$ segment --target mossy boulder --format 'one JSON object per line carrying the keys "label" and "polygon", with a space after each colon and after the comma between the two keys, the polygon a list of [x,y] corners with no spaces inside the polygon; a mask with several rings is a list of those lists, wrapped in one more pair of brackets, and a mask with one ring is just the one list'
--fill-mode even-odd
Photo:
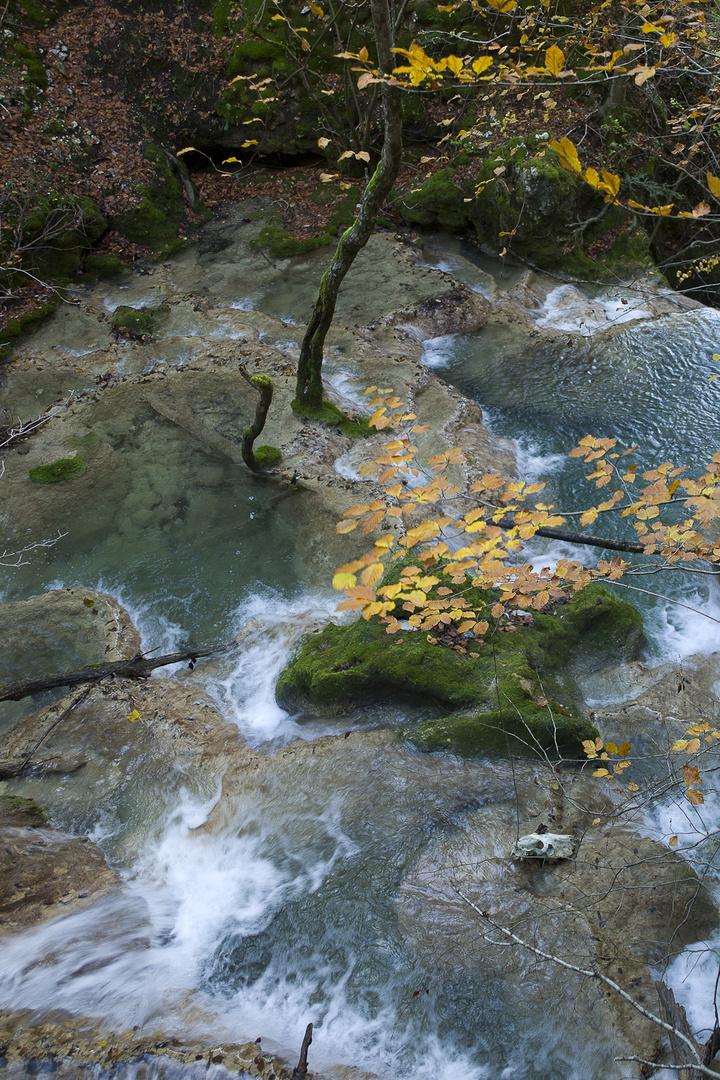
{"label": "mossy boulder", "polygon": [[72,480],[85,470],[85,461],[80,455],[69,458],[61,458],[49,464],[37,466],[29,470],[29,479],[36,484],[48,485]]}
{"label": "mossy boulder", "polygon": [[169,253],[177,247],[179,227],[187,223],[187,211],[189,202],[196,203],[197,197],[191,183],[187,169],[181,160],[167,153],[154,143],[148,143],[144,150],[144,157],[154,165],[155,175],[150,182],[139,185],[137,189],[138,201],[134,207],[112,219],[111,226],[132,242],[149,248],[158,253]]}
{"label": "mossy boulder", "polygon": [[87,257],[85,263],[85,269],[88,274],[99,280],[114,279],[122,276],[127,268],[121,261],[118,255],[112,255],[92,254]]}
{"label": "mossy boulder", "polygon": [[287,230],[274,226],[266,226],[260,232],[256,240],[251,242],[251,246],[256,250],[263,247],[267,247],[272,255],[278,258],[288,258],[298,255],[306,254],[321,247],[330,245],[333,241],[333,237],[328,234],[302,239],[295,238]]}
{"label": "mossy boulder", "polygon": [[107,228],[107,222],[93,200],[87,197],[67,199],[56,195],[41,199],[32,210],[22,226],[23,243],[32,244],[31,253],[23,260],[23,264],[43,280],[57,281],[68,278],[78,270],[87,248],[101,237]]}
{"label": "mossy boulder", "polygon": [[280,463],[282,459],[282,451],[277,447],[270,445],[263,445],[254,451],[255,462],[258,468],[263,469],[274,467]]}
{"label": "mossy boulder", "polygon": [[110,324],[117,334],[141,338],[150,337],[158,324],[168,318],[171,309],[166,305],[161,305],[137,308],[121,305],[114,310]]}
{"label": "mossy boulder", "polygon": [[590,586],[565,605],[556,606],[552,613],[536,613],[532,625],[515,625],[510,631],[492,623],[484,645],[461,653],[430,643],[426,633],[405,631],[389,637],[381,624],[360,620],[346,627],[330,626],[305,642],[298,656],[280,676],[276,693],[280,706],[295,711],[319,705],[327,708],[367,703],[407,692],[458,712],[444,719],[420,722],[404,734],[420,748],[428,750],[446,749],[468,755],[544,752],[577,755],[582,740],[596,736],[594,726],[583,716],[582,699],[571,669],[596,666],[636,655],[642,639],[642,620],[637,610],[599,586]]}

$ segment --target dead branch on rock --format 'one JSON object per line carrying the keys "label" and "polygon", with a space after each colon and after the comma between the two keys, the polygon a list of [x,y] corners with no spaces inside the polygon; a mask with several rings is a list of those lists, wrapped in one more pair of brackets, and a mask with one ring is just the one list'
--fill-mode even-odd
{"label": "dead branch on rock", "polygon": [[[596,969],[582,967],[564,960],[558,956],[541,949],[520,937],[507,927],[495,922],[490,915],[475,904],[456,886],[454,891],[466,905],[494,930],[505,938],[506,942],[486,938],[491,944],[502,945],[510,941],[543,960],[603,984],[648,1020],[666,1032],[680,1064],[663,1064],[662,1068],[678,1071],[682,1078],[698,1075],[717,1078],[717,1071],[709,1067],[712,1060],[707,1057],[714,1049],[718,1037],[715,1030],[705,1046],[699,1045],[695,1039],[685,1016],[684,1009],[675,1002],[674,996],[668,988],[659,997],[664,1009],[668,1013],[670,1022],[663,1019],[642,1005],[628,993],[614,980]],[[654,1068],[658,1067],[656,1062],[651,1062],[636,1056],[630,1056],[615,1059],[619,1061],[635,1061]]]}
{"label": "dead branch on rock", "polygon": [[178,652],[153,658],[146,658],[141,653],[128,660],[89,666],[81,670],[68,672],[50,674],[36,678],[23,679],[0,687],[0,701],[9,700],[17,701],[25,697],[61,687],[78,685],[85,683],[97,683],[108,678],[120,677],[134,679],[147,678],[153,669],[190,660],[193,664],[199,658],[213,655],[228,650],[238,644],[233,641],[207,648],[187,648]]}
{"label": "dead branch on rock", "polygon": [[17,764],[10,762],[0,762],[0,781],[16,777],[22,773],[29,765],[34,755],[40,746],[50,734],[91,692],[93,686],[87,686],[52,723],[36,742],[21,762]]}

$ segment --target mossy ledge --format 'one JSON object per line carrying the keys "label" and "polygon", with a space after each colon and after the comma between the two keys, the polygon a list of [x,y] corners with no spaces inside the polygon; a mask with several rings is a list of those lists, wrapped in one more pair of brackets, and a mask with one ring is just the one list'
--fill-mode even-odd
{"label": "mossy ledge", "polygon": [[594,738],[597,732],[583,714],[581,696],[570,668],[596,668],[609,661],[636,657],[643,638],[642,619],[637,610],[599,586],[590,586],[565,605],[557,606],[552,613],[535,615],[533,626],[519,626],[511,633],[492,625],[485,646],[461,654],[428,642],[425,632],[403,632],[388,637],[382,624],[361,620],[344,627],[331,626],[304,642],[298,657],[282,672],[275,692],[280,706],[293,711],[368,703],[409,692],[457,711],[444,719],[423,721],[403,732],[404,737],[423,750],[448,750],[466,756],[545,753],[577,758],[583,739]]}

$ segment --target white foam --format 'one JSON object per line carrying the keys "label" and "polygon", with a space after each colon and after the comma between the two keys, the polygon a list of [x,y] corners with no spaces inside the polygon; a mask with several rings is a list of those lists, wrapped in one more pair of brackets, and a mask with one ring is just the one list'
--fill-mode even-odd
{"label": "white foam", "polygon": [[574,285],[564,284],[549,292],[536,317],[539,326],[590,336],[609,327],[638,319],[652,318],[652,313],[645,304],[643,297],[631,288],[623,290],[616,288],[603,290],[594,300],[590,300]]}
{"label": "white foam", "polygon": [[237,609],[233,621],[237,631],[253,621],[258,629],[244,638],[232,670],[224,676],[204,677],[202,668],[198,668],[198,675],[221,702],[226,715],[237,724],[244,737],[254,745],[276,738],[292,738],[309,734],[308,730],[300,726],[275,701],[275,687],[278,676],[287,663],[298,638],[309,624],[327,621],[335,612],[339,597],[323,595],[301,595],[291,600],[269,592],[251,594]]}
{"label": "white foam", "polygon": [[454,346],[457,339],[457,335],[443,335],[438,337],[425,340],[422,361],[430,369],[451,366],[455,358]]}

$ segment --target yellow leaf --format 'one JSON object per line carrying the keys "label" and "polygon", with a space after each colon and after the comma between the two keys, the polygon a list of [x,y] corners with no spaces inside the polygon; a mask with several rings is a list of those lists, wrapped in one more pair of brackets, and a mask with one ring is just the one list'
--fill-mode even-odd
{"label": "yellow leaf", "polygon": [[374,529],[382,520],[384,516],[384,510],[379,510],[367,516],[363,521],[361,527],[361,531],[362,535],[366,535]]}
{"label": "yellow leaf", "polygon": [[560,72],[564,70],[565,64],[565,57],[563,51],[553,44],[545,53],[545,65],[548,71],[557,76]]}
{"label": "yellow leaf", "polygon": [[233,163],[240,163],[242,164],[241,160],[236,157],[231,157],[222,161],[222,164]]}
{"label": "yellow leaf", "polygon": [[698,805],[704,803],[704,798],[702,794],[703,793],[696,789],[691,789],[686,792],[686,796],[689,802],[693,805]]}
{"label": "yellow leaf", "polygon": [[358,77],[357,85],[358,89],[362,90],[369,84],[374,81],[374,75],[370,72],[365,72]]}
{"label": "yellow leaf", "polygon": [[473,61],[472,68],[476,75],[480,75],[492,65],[493,61],[492,57],[488,56],[482,56]]}
{"label": "yellow leaf", "polygon": [[643,66],[635,75],[634,79],[636,86],[642,86],[645,82],[656,74],[656,68]]}
{"label": "yellow leaf", "polygon": [[594,770],[592,775],[596,777],[608,777],[610,774],[608,770],[604,768],[599,768]]}
{"label": "yellow leaf", "polygon": [[675,835],[670,837],[668,843],[670,847],[674,847],[677,845],[678,841],[678,837]]}
{"label": "yellow leaf", "polygon": [[331,140],[324,137],[318,138],[318,145],[321,149],[325,149],[329,145]]}
{"label": "yellow leaf", "polygon": [[668,47],[672,45],[677,41],[677,37],[674,33],[670,32],[662,35],[659,39],[659,41],[663,46]]}
{"label": "yellow leaf", "polygon": [[355,587],[357,583],[357,579],[355,575],[347,572],[337,572],[332,579],[332,588],[338,591],[344,591],[345,589]]}
{"label": "yellow leaf", "polygon": [[242,148],[247,148],[254,145],[258,145],[258,140],[247,140],[242,144]]}
{"label": "yellow leaf", "polygon": [[343,535],[348,533],[356,528],[358,524],[357,520],[340,521],[336,526],[336,534]]}
{"label": "yellow leaf", "polygon": [[324,12],[322,8],[318,5],[309,0],[309,6],[313,14],[320,18],[324,18]]}
{"label": "yellow leaf", "polygon": [[629,742],[624,742],[618,749],[618,754],[623,757],[626,757],[629,752],[631,748]]}
{"label": "yellow leaf", "polygon": [[555,140],[551,140],[550,147],[558,153],[560,157],[560,163],[562,167],[570,171],[580,174],[582,170],[577,152],[571,141],[564,136],[560,141]]}
{"label": "yellow leaf", "polygon": [[686,750],[686,754],[690,755],[697,752],[700,748],[700,742],[699,738],[692,738],[688,743]]}
{"label": "yellow leaf", "polygon": [[604,169],[601,169],[604,187],[611,195],[617,195],[619,191],[620,181],[620,176],[611,173]]}
{"label": "yellow leaf", "polygon": [[[175,154],[176,156],[180,156],[185,154],[189,152],[196,151],[196,148],[192,147],[193,146],[189,146],[176,151]],[[710,175],[708,173],[708,178]]]}
{"label": "yellow leaf", "polygon": [[498,619],[504,614],[504,605],[501,603],[497,603],[492,607],[491,612],[493,618]]}
{"label": "yellow leaf", "polygon": [[714,197],[720,199],[720,179],[709,172],[707,172],[706,176],[708,188]]}
{"label": "yellow leaf", "polygon": [[367,62],[369,58],[369,54],[367,49],[364,45],[359,51],[358,55],[358,59],[362,62]]}
{"label": "yellow leaf", "polygon": [[606,743],[606,748],[609,753],[616,754],[618,753],[617,745],[611,742]]}
{"label": "yellow leaf", "polygon": [[383,564],[379,562],[374,562],[363,570],[361,576],[361,584],[368,587],[373,588],[381,579],[384,571]]}
{"label": "yellow leaf", "polygon": [[133,722],[140,718],[140,714],[137,709],[133,709],[133,711],[127,717],[127,721]]}
{"label": "yellow leaf", "polygon": [[635,783],[631,781],[628,785],[628,789],[631,791],[635,792],[639,790],[639,786]]}
{"label": "yellow leaf", "polygon": [[360,151],[355,154],[356,159],[365,161],[366,163],[370,163],[370,154],[366,151]]}

